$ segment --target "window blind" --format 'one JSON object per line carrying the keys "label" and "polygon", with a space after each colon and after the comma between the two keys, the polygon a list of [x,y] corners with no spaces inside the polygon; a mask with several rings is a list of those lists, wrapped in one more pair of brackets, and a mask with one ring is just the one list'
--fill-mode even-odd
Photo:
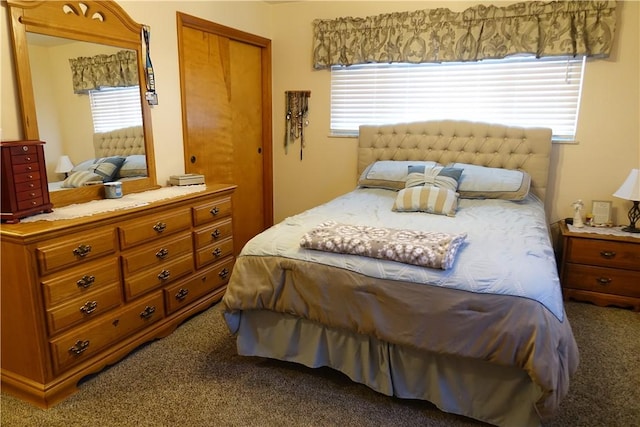
{"label": "window blind", "polygon": [[94,132],[106,132],[117,129],[122,128],[142,125],[142,117],[140,91],[139,86],[134,86],[113,88],[104,88],[100,90],[93,90],[89,91],[92,115],[94,126]]}
{"label": "window blind", "polygon": [[347,66],[332,66],[331,71],[331,132],[335,135],[356,135],[360,124],[387,124],[417,121],[447,119],[481,121],[516,126],[538,126],[552,128],[554,141],[573,141],[575,137],[585,59],[566,57],[545,58],[523,57],[513,57],[502,59],[460,63],[386,64],[366,64]]}

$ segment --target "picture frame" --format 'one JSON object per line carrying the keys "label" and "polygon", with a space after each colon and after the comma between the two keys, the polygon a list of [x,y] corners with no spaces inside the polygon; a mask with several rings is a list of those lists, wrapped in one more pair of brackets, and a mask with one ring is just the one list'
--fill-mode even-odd
{"label": "picture frame", "polygon": [[591,211],[592,215],[592,225],[597,226],[607,225],[611,223],[611,212],[612,202],[605,200],[592,200],[592,207]]}

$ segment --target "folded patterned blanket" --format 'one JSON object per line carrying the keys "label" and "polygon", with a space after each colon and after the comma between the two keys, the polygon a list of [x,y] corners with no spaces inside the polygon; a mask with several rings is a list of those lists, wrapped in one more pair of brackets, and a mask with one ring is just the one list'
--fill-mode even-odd
{"label": "folded patterned blanket", "polygon": [[343,224],[332,221],[326,221],[304,234],[299,245],[304,248],[338,253],[364,256],[373,258],[389,260],[431,268],[448,269],[452,266],[457,252],[466,238],[466,234],[450,234],[439,232],[429,232],[405,229],[395,229],[370,226]]}

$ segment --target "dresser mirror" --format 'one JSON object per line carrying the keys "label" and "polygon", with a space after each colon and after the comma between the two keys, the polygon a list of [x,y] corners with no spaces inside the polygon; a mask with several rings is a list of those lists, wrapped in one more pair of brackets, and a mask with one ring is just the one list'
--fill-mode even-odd
{"label": "dresser mirror", "polygon": [[[45,156],[50,164],[63,155],[69,156],[77,166],[93,159],[114,155],[124,157],[133,154],[137,164],[142,164],[144,168],[121,179],[124,194],[157,188],[150,111],[144,96],[145,91],[144,56],[142,38],[142,25],[134,22],[119,5],[112,1],[30,1],[8,0],[13,38],[14,56],[21,111],[24,139],[45,141]],[[131,64],[134,74],[137,67],[137,94],[140,101],[140,112],[128,117],[143,126],[123,126],[124,137],[137,140],[135,151],[114,141],[110,152],[99,152],[94,146],[94,128],[88,94],[78,94],[73,92],[71,67],[68,60],[83,57],[88,58],[118,54],[118,51],[134,59]],[[53,208],[103,198],[102,185],[79,185],[75,188],[60,188],[65,176],[61,174],[59,182],[50,184],[50,197]],[[135,129],[136,135],[130,135],[131,129]],[[111,132],[118,136],[120,129]],[[60,79],[67,79],[63,87]],[[63,72],[65,76],[55,77]],[[131,86],[135,94],[136,86]]]}

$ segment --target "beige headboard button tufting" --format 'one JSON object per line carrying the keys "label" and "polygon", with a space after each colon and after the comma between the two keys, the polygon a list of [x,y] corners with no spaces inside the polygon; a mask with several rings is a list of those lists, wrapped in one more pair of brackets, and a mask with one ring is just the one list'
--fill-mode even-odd
{"label": "beige headboard button tufting", "polygon": [[477,122],[449,120],[440,120],[384,125],[360,125],[358,156],[358,175],[373,161],[384,160],[432,160],[445,165],[453,162],[474,164],[483,166],[525,170],[531,177],[531,189],[541,200],[545,200],[548,179],[551,148],[551,129],[519,127]]}

